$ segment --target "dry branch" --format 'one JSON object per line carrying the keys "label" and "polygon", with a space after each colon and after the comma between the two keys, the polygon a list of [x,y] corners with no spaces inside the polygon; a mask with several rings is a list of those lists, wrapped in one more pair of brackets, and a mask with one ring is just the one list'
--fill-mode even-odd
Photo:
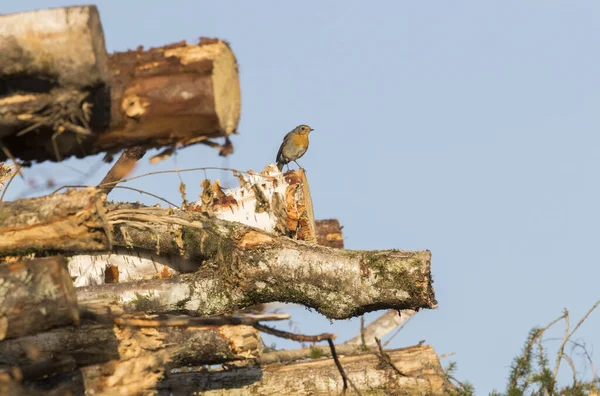
{"label": "dry branch", "polygon": [[[332,359],[319,359],[310,361],[283,365],[279,364],[249,367],[243,367],[205,373],[184,373],[170,374],[159,384],[160,394],[182,395],[197,392],[210,396],[235,394],[240,395],[290,394],[313,395],[340,394],[343,388],[342,379]],[[340,361],[348,377],[359,390],[366,394],[417,394],[440,395],[448,394],[452,387],[447,381],[435,351],[430,346],[421,346],[387,351],[391,361],[407,376],[400,376],[388,367],[381,367],[379,360],[374,354],[370,353],[353,356],[341,357]]]}

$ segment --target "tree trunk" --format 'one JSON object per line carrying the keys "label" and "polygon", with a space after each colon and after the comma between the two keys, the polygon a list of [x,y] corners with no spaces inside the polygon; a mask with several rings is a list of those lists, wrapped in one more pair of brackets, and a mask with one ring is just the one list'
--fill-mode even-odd
{"label": "tree trunk", "polygon": [[[66,261],[61,257],[45,258],[0,265],[0,340],[31,334],[57,326],[79,323],[79,312],[77,306],[77,299],[74,288],[67,269]],[[0,345],[6,344],[0,341]]]}
{"label": "tree trunk", "polygon": [[[200,392],[206,396],[229,395],[269,395],[291,394],[298,395],[320,395],[341,394],[343,388],[342,379],[332,359],[317,359],[283,365],[279,364],[236,368],[220,371],[170,374],[159,385],[159,395],[184,395]],[[391,367],[382,365],[380,361],[372,352],[354,356],[341,357],[340,361],[349,379],[363,394],[376,395],[391,395],[395,394],[412,395],[447,395],[452,388],[446,378],[435,351],[429,346],[421,346],[387,351],[393,363],[403,375],[399,375]],[[355,394],[350,387],[348,394]]]}

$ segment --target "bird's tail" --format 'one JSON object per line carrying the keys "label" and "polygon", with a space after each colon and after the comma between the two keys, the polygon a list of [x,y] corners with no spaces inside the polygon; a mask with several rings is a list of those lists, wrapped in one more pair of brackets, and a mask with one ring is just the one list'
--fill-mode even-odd
{"label": "bird's tail", "polygon": [[282,171],[284,166],[283,162],[277,162],[277,166],[280,172],[281,171]]}

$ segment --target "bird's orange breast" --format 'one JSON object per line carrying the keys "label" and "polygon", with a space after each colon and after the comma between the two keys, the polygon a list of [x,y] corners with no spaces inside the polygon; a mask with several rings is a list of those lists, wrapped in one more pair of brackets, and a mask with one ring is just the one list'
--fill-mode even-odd
{"label": "bird's orange breast", "polygon": [[297,133],[293,135],[292,140],[292,141],[295,146],[304,148],[308,147],[308,135],[306,134],[297,134]]}

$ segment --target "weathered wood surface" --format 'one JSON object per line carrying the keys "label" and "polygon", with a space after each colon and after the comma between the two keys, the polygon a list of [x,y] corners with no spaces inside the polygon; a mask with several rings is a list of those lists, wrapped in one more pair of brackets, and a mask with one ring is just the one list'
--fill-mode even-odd
{"label": "weathered wood surface", "polygon": [[0,203],[0,256],[14,256],[32,253],[63,252],[109,251],[110,245],[104,207],[105,195],[96,189],[91,188],[86,190],[74,191],[37,198],[27,199]]}
{"label": "weathered wood surface", "polygon": [[[327,358],[298,362],[284,365],[278,364],[236,368],[206,373],[184,373],[170,374],[158,384],[159,395],[185,395],[200,391],[204,395],[280,395],[284,394],[305,395],[322,395],[341,394],[343,388],[342,379],[332,359]],[[435,351],[429,346],[420,346],[387,351],[393,363],[403,375],[397,374],[391,367],[381,364],[380,360],[372,353],[342,357],[340,361],[348,377],[363,394],[376,395],[447,395],[452,388],[446,378]],[[356,394],[349,389],[349,394]]]}
{"label": "weathered wood surface", "polygon": [[0,365],[7,364],[25,366],[51,359],[73,358],[77,367],[83,367],[116,361],[110,364],[116,364],[134,360],[143,361],[148,353],[156,353],[160,355],[164,365],[168,367],[181,367],[193,365],[214,364],[237,360],[256,358],[260,356],[262,348],[260,333],[251,326],[204,326],[144,328],[122,327],[85,321],[81,326],[68,326],[0,342]]}
{"label": "weathered wood surface", "polygon": [[[77,297],[67,267],[66,261],[61,257],[50,257],[31,260],[27,260],[0,265],[0,340],[17,337],[42,331],[56,326],[74,324],[79,324],[79,312],[77,306]],[[0,341],[0,345],[6,344]]]}

